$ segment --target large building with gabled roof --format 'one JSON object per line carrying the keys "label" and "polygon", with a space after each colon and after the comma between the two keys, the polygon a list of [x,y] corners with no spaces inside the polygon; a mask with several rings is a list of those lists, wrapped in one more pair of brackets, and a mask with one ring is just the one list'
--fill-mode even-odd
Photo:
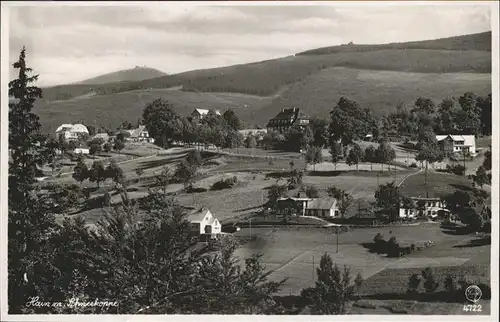
{"label": "large building with gabled roof", "polygon": [[300,126],[304,126],[304,127],[309,125],[309,117],[305,114],[301,112],[299,108],[293,107],[294,108],[283,109],[273,118],[269,121],[266,127],[268,132],[272,132],[273,131],[282,133],[288,131],[291,127],[296,125]]}

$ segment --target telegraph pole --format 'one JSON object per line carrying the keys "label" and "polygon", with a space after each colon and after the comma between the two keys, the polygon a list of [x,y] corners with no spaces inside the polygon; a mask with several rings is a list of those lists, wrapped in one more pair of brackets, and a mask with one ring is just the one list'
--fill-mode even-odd
{"label": "telegraph pole", "polygon": [[336,243],[336,253],[338,253],[339,247],[339,226],[337,226],[336,230],[337,234]]}
{"label": "telegraph pole", "polygon": [[312,280],[314,284],[314,274],[315,276],[314,272],[315,266],[314,257],[314,253],[312,256],[313,267],[312,272]]}

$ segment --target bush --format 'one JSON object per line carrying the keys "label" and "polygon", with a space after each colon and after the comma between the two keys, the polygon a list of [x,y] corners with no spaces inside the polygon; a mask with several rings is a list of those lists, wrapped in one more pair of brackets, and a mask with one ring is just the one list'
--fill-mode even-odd
{"label": "bush", "polygon": [[386,242],[382,234],[378,233],[377,234],[373,239],[375,246],[375,250],[380,253],[386,252]]}
{"label": "bush", "polygon": [[445,291],[448,293],[448,297],[450,300],[454,300],[456,296],[457,288],[457,284],[454,276],[448,274],[444,281],[444,284],[443,284]]}
{"label": "bush", "polygon": [[111,197],[109,193],[110,192],[106,192],[104,195],[103,201],[103,205],[107,207],[109,207],[111,204]]}
{"label": "bush", "polygon": [[457,175],[464,175],[465,171],[465,167],[463,165],[457,164],[455,165],[451,165],[453,166],[447,165],[446,168],[447,172],[449,172],[453,173]]}
{"label": "bush", "polygon": [[389,257],[398,257],[401,255],[400,252],[400,248],[399,244],[394,236],[387,241],[386,247],[387,253]]}
{"label": "bush", "polygon": [[216,190],[229,189],[233,187],[238,181],[236,176],[231,177],[233,178],[222,179],[216,182],[212,185],[211,190]]}
{"label": "bush", "polygon": [[417,168],[417,164],[414,162],[410,164],[410,167],[413,168]]}
{"label": "bush", "polygon": [[425,279],[424,283],[424,287],[427,292],[431,293],[436,291],[439,285],[439,283],[436,279],[432,270],[429,266],[426,269],[422,271],[422,275]]}
{"label": "bush", "polygon": [[419,293],[418,292],[421,281],[420,275],[415,273],[409,277],[408,286],[408,293],[415,294]]}

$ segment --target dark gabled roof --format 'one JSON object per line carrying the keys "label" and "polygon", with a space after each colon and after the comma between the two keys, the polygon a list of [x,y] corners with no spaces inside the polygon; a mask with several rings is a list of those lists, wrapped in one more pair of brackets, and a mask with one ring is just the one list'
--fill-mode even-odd
{"label": "dark gabled roof", "polygon": [[283,120],[287,121],[288,124],[292,124],[298,119],[309,119],[309,117],[305,114],[301,112],[299,108],[289,108],[287,109],[283,109],[273,118],[268,122],[268,126],[273,125],[276,121]]}

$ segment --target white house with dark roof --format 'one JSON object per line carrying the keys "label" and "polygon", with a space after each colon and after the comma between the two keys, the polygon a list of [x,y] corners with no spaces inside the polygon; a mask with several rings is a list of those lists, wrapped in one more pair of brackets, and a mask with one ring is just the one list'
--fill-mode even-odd
{"label": "white house with dark roof", "polygon": [[311,216],[331,218],[330,217],[339,217],[339,210],[337,204],[337,199],[330,197],[324,197],[322,198],[315,198],[307,204],[305,211],[305,215]]}
{"label": "white house with dark roof", "polygon": [[408,208],[400,207],[399,212],[399,217],[406,219],[414,219],[418,217],[438,218],[439,216],[443,216],[449,212],[444,201],[437,197],[411,197],[415,204],[415,208]]}
{"label": "white house with dark roof", "polygon": [[472,156],[476,155],[476,150],[475,135],[436,135],[436,139],[440,148],[445,155],[450,155],[454,153],[467,152],[471,154]]}
{"label": "white house with dark roof", "polygon": [[149,133],[144,125],[141,125],[137,128],[132,130],[128,130],[128,131],[130,135],[129,140],[136,142],[147,142],[154,143],[154,139],[149,137]]}
{"label": "white house with dark roof", "polygon": [[89,133],[88,129],[85,125],[81,124],[63,124],[57,128],[56,131],[56,138],[59,139],[59,137],[63,136],[65,140],[78,140],[81,136],[85,135],[89,135]]}
{"label": "white house with dark roof", "polygon": [[221,225],[217,218],[214,217],[211,212],[207,209],[201,209],[201,210],[188,216],[188,219],[191,225],[192,232],[200,235],[200,236],[204,235],[208,235],[212,238],[216,238],[221,232]]}

